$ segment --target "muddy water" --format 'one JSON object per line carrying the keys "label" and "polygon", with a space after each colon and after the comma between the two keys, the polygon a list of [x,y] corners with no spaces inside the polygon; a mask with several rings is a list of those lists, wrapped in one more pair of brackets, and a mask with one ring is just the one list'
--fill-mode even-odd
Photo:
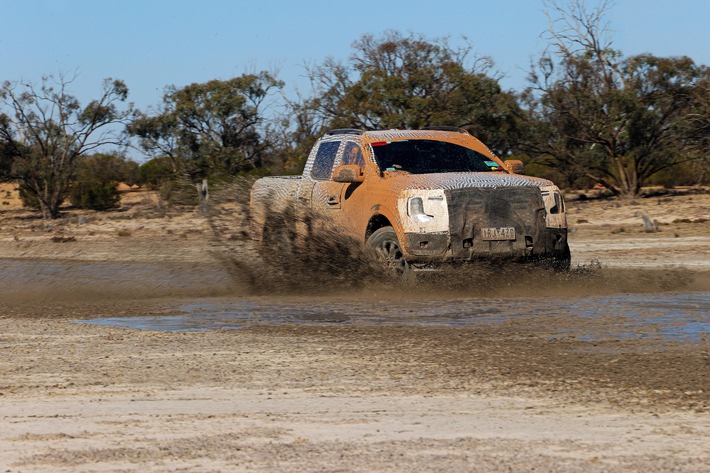
{"label": "muddy water", "polygon": [[[556,320],[563,317],[571,321],[585,319],[589,331],[585,334],[573,333],[581,339],[634,339],[652,336],[670,341],[696,342],[710,337],[710,292],[688,292],[690,293],[626,294],[586,297],[484,298],[449,300],[392,300],[386,299],[370,301],[281,301],[277,303],[249,298],[216,302],[195,302],[176,307],[176,314],[144,317],[105,317],[80,322],[90,324],[120,326],[141,330],[160,331],[188,331],[237,329],[254,325],[295,324],[322,325],[366,325],[473,326],[477,324],[513,323],[528,318]],[[572,335],[569,324],[557,328],[551,327],[551,337]],[[606,318],[614,318],[614,324],[605,325]]]}
{"label": "muddy water", "polygon": [[[220,264],[73,261],[0,259],[0,301],[27,303],[102,301],[161,300],[167,309],[158,316],[117,317],[109,310],[97,310],[92,319],[80,323],[120,326],[153,331],[189,331],[237,329],[258,325],[294,325],[360,326],[405,325],[457,327],[490,324],[539,323],[549,337],[573,336],[579,339],[635,339],[650,337],[666,341],[695,342],[710,338],[710,278],[708,274],[676,270],[580,268],[564,274],[524,268],[515,268],[467,271],[463,269],[419,278],[415,284],[403,287],[380,281],[354,281],[349,286],[342,274],[316,279],[306,286],[278,285],[277,281],[253,280],[254,272],[247,278]],[[306,271],[292,278],[301,281],[310,277]]]}

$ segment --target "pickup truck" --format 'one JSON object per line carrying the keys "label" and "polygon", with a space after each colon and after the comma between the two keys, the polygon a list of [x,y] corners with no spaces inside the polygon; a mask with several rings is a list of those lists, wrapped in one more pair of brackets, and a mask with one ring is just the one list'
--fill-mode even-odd
{"label": "pickup truck", "polygon": [[[408,274],[420,270],[434,270],[456,263],[522,261],[539,262],[561,270],[569,269],[571,256],[567,240],[567,225],[564,200],[557,186],[547,180],[523,175],[523,162],[515,160],[502,161],[481,142],[464,130],[451,127],[433,127],[419,130],[364,131],[353,129],[339,129],[328,132],[317,141],[310,153],[301,176],[277,176],[258,179],[252,187],[250,202],[253,234],[262,245],[277,245],[263,236],[271,233],[269,215],[286,213],[294,218],[305,210],[324,216],[346,235],[357,239],[395,273]],[[267,248],[278,253],[279,248]]]}

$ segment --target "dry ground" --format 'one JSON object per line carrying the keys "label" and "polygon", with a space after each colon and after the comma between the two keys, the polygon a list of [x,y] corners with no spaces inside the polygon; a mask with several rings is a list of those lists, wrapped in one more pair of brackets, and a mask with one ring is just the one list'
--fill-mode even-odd
{"label": "dry ground", "polygon": [[[516,471],[710,471],[710,342],[706,337],[692,343],[673,342],[654,335],[653,325],[636,339],[588,338],[623,322],[612,313],[600,320],[572,320],[551,316],[461,327],[296,325],[254,326],[243,330],[169,333],[75,324],[73,320],[97,317],[170,314],[191,300],[266,300],[270,295],[253,296],[253,285],[233,280],[220,261],[225,242],[249,252],[238,231],[216,239],[210,222],[195,213],[160,208],[150,193],[129,193],[121,211],[106,214],[72,211],[62,220],[48,225],[19,209],[0,211],[0,264],[37,269],[37,278],[0,271],[0,466],[4,472],[61,471]],[[639,291],[684,290],[710,291],[710,194],[652,197],[625,204],[615,201],[569,201],[569,216],[574,263],[609,268],[597,289],[592,277],[568,284],[578,294],[605,293],[632,288]],[[367,286],[344,294],[312,293],[277,297],[327,305],[329,300],[354,299],[365,305],[384,296]],[[404,293],[392,297],[442,304],[471,295],[454,292],[433,295]],[[115,270],[115,277],[97,281],[78,269],[88,265],[99,274]],[[645,233],[639,212],[659,221],[659,232]],[[540,289],[531,281],[532,289],[514,288],[529,296]]]}

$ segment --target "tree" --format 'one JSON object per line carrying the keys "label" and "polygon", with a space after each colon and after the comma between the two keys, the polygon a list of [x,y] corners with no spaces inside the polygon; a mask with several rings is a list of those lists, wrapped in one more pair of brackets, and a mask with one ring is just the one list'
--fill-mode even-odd
{"label": "tree", "polygon": [[120,80],[106,79],[103,83],[101,96],[84,107],[66,90],[73,81],[62,76],[55,78],[50,76],[43,78],[40,86],[27,82],[4,82],[0,91],[0,106],[10,113],[0,113],[0,141],[10,162],[8,175],[19,181],[24,192],[37,202],[42,215],[46,220],[59,217],[59,208],[65,197],[76,171],[77,162],[81,156],[104,146],[121,144],[121,132],[115,125],[125,123],[132,113],[131,104],[120,110],[118,104],[126,100],[128,93],[126,85]]}
{"label": "tree", "polygon": [[300,174],[311,150],[318,138],[329,128],[328,119],[320,112],[318,104],[319,100],[314,97],[306,98],[299,94],[294,101],[284,97],[285,112],[280,119],[275,121],[269,135],[269,140],[272,144],[271,151],[271,162],[280,163],[284,173],[289,174]]}
{"label": "tree", "polygon": [[165,157],[169,159],[176,174],[185,176],[196,184],[207,178],[218,176],[230,176],[262,165],[267,144],[263,139],[265,121],[263,108],[266,100],[275,89],[280,89],[283,84],[268,73],[262,72],[258,74],[246,74],[226,81],[214,80],[200,84],[192,84],[180,89],[173,86],[167,89],[159,113],[153,115],[143,114],[129,126],[130,133],[140,138],[141,147],[152,157]]}
{"label": "tree", "polygon": [[517,105],[514,94],[502,91],[497,79],[488,75],[493,63],[487,58],[470,59],[471,47],[453,48],[446,39],[431,41],[418,34],[403,35],[395,31],[389,31],[380,38],[366,34],[353,44],[354,52],[348,65],[328,59],[320,66],[311,69],[311,78],[318,90],[311,103],[326,120],[330,127],[350,127],[366,129],[384,129],[393,128],[416,129],[428,126],[456,126],[466,128],[499,153],[506,153],[515,139]]}
{"label": "tree", "polygon": [[662,58],[647,54],[627,57],[612,48],[604,21],[610,6],[605,0],[591,10],[583,0],[574,0],[564,6],[555,1],[546,2],[550,20],[549,39],[553,54],[545,53],[531,74],[532,87],[526,92],[525,98],[529,111],[531,138],[524,150],[540,157],[569,176],[583,176],[623,196],[632,197],[638,195],[643,184],[653,175],[678,164],[699,157],[689,146],[688,121],[693,110],[698,83],[707,70],[688,58]]}
{"label": "tree", "polygon": [[87,156],[82,156],[78,164],[77,179],[85,179],[94,178],[104,182],[108,182],[112,181],[117,184],[121,182],[131,185],[137,183],[139,164],[129,159],[119,153],[95,153]]}
{"label": "tree", "polygon": [[[14,151],[10,143],[5,142],[0,139],[0,180],[11,179],[11,172],[12,160],[16,153]],[[7,118],[0,114],[0,130],[2,130],[4,126],[2,120]]]}
{"label": "tree", "polygon": [[704,68],[702,77],[693,92],[693,108],[687,120],[688,147],[695,152],[698,158],[689,162],[688,166],[696,178],[695,183],[699,185],[705,184],[710,177],[710,68]]}

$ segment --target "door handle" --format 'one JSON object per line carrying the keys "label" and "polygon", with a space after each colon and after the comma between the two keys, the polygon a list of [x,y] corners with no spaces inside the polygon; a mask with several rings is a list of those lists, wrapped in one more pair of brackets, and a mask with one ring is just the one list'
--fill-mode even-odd
{"label": "door handle", "polygon": [[339,199],[337,194],[329,194],[327,197],[327,203],[330,205],[335,205],[339,203]]}

